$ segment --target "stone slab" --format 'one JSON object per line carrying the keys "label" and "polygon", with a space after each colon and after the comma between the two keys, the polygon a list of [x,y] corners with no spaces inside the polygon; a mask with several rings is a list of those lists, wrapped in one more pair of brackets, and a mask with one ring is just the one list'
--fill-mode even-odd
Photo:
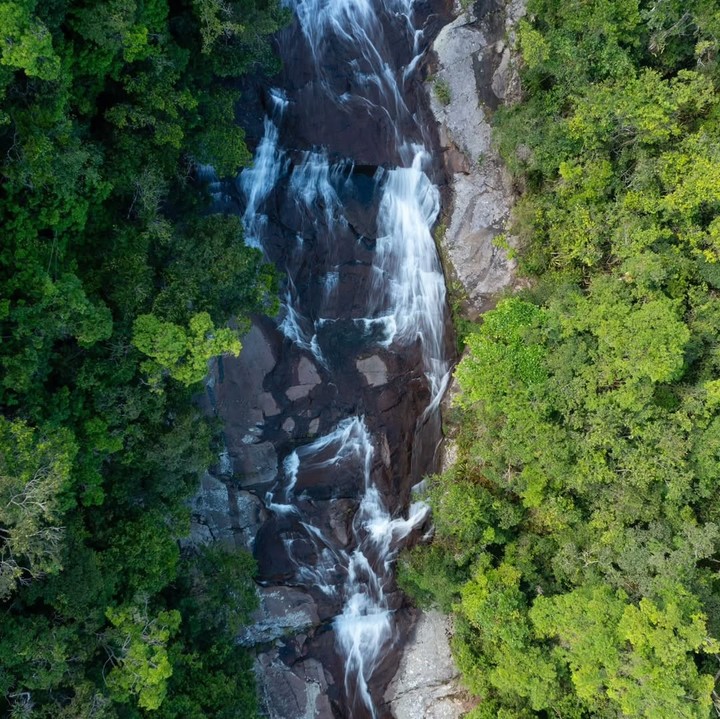
{"label": "stone slab", "polygon": [[247,488],[272,482],[276,479],[278,470],[278,457],[274,446],[270,441],[253,444],[247,443],[240,449],[230,454],[234,456],[233,465],[234,473],[243,488]]}
{"label": "stone slab", "polygon": [[315,659],[306,659],[297,663],[291,668],[281,661],[276,650],[258,655],[256,666],[256,672],[264,708],[269,719],[335,719],[326,693],[328,686],[322,666]]}
{"label": "stone slab", "polygon": [[[489,110],[481,104],[476,71],[487,54],[497,55],[497,66],[492,76],[487,78],[498,102],[508,97],[516,82],[513,57],[509,48],[487,35],[489,31],[468,12],[464,12],[452,23],[443,28],[433,45],[438,57],[438,67],[434,82],[442,82],[449,90],[449,102],[443,105],[429,86],[432,110],[440,126],[440,138],[445,154],[445,164],[452,176],[452,205],[444,235],[440,240],[448,274],[461,282],[467,301],[466,312],[472,320],[491,306],[497,294],[514,283],[516,265],[508,256],[506,250],[496,246],[495,239],[506,227],[515,198],[512,182],[493,144]],[[517,16],[521,11],[513,6],[512,12]]]}
{"label": "stone slab", "polygon": [[370,357],[356,360],[356,367],[371,387],[377,387],[387,384],[388,378],[388,369],[386,364],[377,354]]}
{"label": "stone slab", "polygon": [[308,593],[296,588],[284,586],[258,587],[259,607],[252,616],[253,624],[244,628],[238,640],[244,646],[269,643],[279,638],[298,633],[318,625],[320,621],[316,604]]}
{"label": "stone slab", "polygon": [[419,615],[413,635],[407,644],[396,673],[389,685],[384,697],[396,719],[458,719],[473,706],[471,702],[459,683],[459,674],[451,655],[449,641],[451,627],[449,618],[438,611],[431,611]]}

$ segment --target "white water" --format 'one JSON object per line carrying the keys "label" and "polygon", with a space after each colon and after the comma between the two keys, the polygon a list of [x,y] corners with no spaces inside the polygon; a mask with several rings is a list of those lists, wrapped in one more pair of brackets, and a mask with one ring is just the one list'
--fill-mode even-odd
{"label": "white water", "polygon": [[[413,46],[416,56],[405,71],[397,73],[382,53],[389,51],[377,42],[383,39],[383,31],[377,9],[378,3],[371,0],[285,0],[285,4],[293,9],[297,16],[312,53],[317,75],[331,102],[346,103],[354,99],[360,107],[365,106],[376,108],[384,113],[396,128],[396,141],[399,148],[404,140],[399,131],[401,124],[415,121],[405,102],[402,86],[419,59],[419,48],[423,30],[415,27],[412,20],[414,0],[384,0],[380,3],[389,14],[402,18],[413,41]],[[352,90],[337,94],[333,89],[324,62],[325,51],[331,40],[346,48],[348,59],[349,79]]]}
{"label": "white water", "polygon": [[[427,150],[397,134],[398,151],[408,166],[378,171],[385,183],[378,219],[378,232],[373,293],[368,302],[368,320],[385,321],[387,341],[408,345],[420,338],[428,377],[431,383],[432,401],[437,403],[447,385],[449,366],[442,347],[444,332],[445,283],[431,231],[440,209],[439,191],[424,172],[430,160]],[[402,16],[412,39],[415,56],[409,66],[402,70],[400,80],[380,52],[382,32],[375,4],[372,0],[287,0],[287,4],[294,9],[310,46],[320,77],[324,78],[323,52],[331,36],[351,47],[348,64],[361,87],[376,86],[397,130],[411,118],[403,97],[402,83],[420,59],[419,49],[423,31],[413,25],[413,0],[384,0],[383,7],[390,13]],[[338,206],[337,195],[328,180],[330,169],[326,154],[310,153],[300,173],[297,169],[292,175],[306,181],[299,194],[307,204],[321,194],[327,214]]]}
{"label": "white water", "polygon": [[352,163],[346,162],[331,166],[327,153],[314,151],[304,153],[301,163],[294,168],[290,180],[289,190],[297,205],[308,215],[310,223],[317,226],[319,219],[318,215],[323,218],[327,228],[331,227],[336,223],[346,227],[347,223],[342,213],[342,206],[335,188],[339,177],[352,168]]}
{"label": "white water", "polygon": [[299,458],[297,452],[293,452],[285,458],[283,465],[285,484],[279,490],[282,501],[275,501],[275,496],[276,492],[266,492],[266,505],[269,510],[282,514],[289,514],[300,515],[297,507],[292,503],[294,498],[293,492],[297,479],[297,475],[299,467]]}
{"label": "white water", "polygon": [[[400,352],[419,341],[431,393],[430,405],[421,419],[436,411],[449,377],[449,365],[443,350],[445,295],[444,279],[431,232],[439,211],[439,192],[426,174],[431,160],[425,147],[402,135],[402,127],[413,127],[423,136],[404,99],[403,86],[420,61],[423,30],[413,25],[413,0],[285,0],[296,13],[313,58],[317,79],[331,104],[349,106],[360,116],[362,108],[372,108],[390,120],[395,130],[395,145],[402,166],[379,169],[374,178],[381,188],[371,290],[364,299],[363,316],[352,321],[387,350]],[[342,419],[333,431],[296,449],[285,458],[281,479],[265,499],[268,509],[281,515],[302,515],[304,496],[295,494],[299,475],[353,471],[361,479],[362,497],[352,522],[352,553],[336,548],[337,542],[303,517],[301,534],[282,538],[289,558],[295,563],[297,582],[342,602],[342,610],[334,621],[337,648],[344,659],[345,690],[352,706],[357,698],[375,718],[376,712],[367,684],[395,638],[394,621],[387,597],[394,561],[404,539],[426,520],[428,509],[421,501],[411,504],[406,516],[392,517],[372,475],[376,446],[363,418]],[[242,173],[238,182],[246,200],[244,219],[247,243],[261,247],[267,227],[266,202],[282,178],[287,177],[287,200],[301,215],[305,236],[330,238],[348,227],[337,188],[353,170],[350,160],[332,163],[324,147],[303,152],[290,172],[290,159],[279,143],[283,118],[292,109],[284,95],[273,93],[273,112],[265,121],[264,136],[257,149],[254,165]],[[337,320],[304,315],[291,271],[289,267],[278,328],[290,340],[328,370],[328,363],[318,343],[318,328]],[[407,67],[393,69],[379,16],[379,7],[404,26],[414,56]],[[346,48],[347,83],[342,92],[333,88],[324,55],[330,45]],[[326,304],[340,288],[340,276],[331,245],[326,248],[328,262],[318,290]],[[302,562],[296,548],[309,542],[314,549],[314,563]],[[303,236],[298,237],[297,254],[303,251]]]}
{"label": "white water", "polygon": [[[345,688],[348,695],[356,693],[375,717],[375,710],[368,689],[368,681],[393,639],[393,619],[386,592],[392,580],[392,565],[403,539],[426,520],[428,508],[423,502],[412,503],[407,517],[392,517],[372,479],[371,471],[375,448],[363,418],[355,417],[341,421],[333,432],[295,450],[285,461],[285,471],[289,487],[294,487],[299,469],[312,473],[339,465],[349,465],[362,476],[364,493],[359,507],[353,519],[352,528],[358,547],[350,554],[334,550],[332,541],[318,528],[306,522],[301,523],[317,551],[317,562],[311,566],[295,561],[291,540],[285,545],[297,567],[297,579],[306,585],[316,587],[329,596],[341,595],[344,609],[334,622],[339,647],[346,658],[345,671]],[[344,581],[337,583],[337,576],[344,576]]]}
{"label": "white water", "polygon": [[302,315],[296,308],[296,292],[292,278],[288,276],[286,292],[282,299],[280,317],[278,328],[284,335],[298,346],[313,355],[322,366],[327,367],[327,362],[317,341],[317,324]]}
{"label": "white water", "polygon": [[446,294],[445,285],[431,232],[440,209],[439,192],[423,171],[423,165],[429,160],[427,152],[417,147],[411,166],[387,171],[383,196],[379,210],[375,271],[373,281],[374,313],[383,315],[389,310],[394,318],[395,330],[394,341],[408,345],[420,339],[426,372],[431,384],[433,401],[443,392],[449,366],[443,352],[444,313]]}
{"label": "white water", "polygon": [[[256,151],[252,166],[243,170],[238,179],[238,184],[246,199],[246,207],[243,217],[246,245],[261,248],[263,232],[267,224],[267,215],[260,211],[261,205],[268,197],[286,168],[288,161],[284,152],[278,147],[279,131],[275,122],[269,118],[265,118],[265,133]],[[278,115],[282,115],[285,105],[279,105]]]}
{"label": "white water", "polygon": [[[346,657],[345,678],[346,691],[350,692],[354,682],[357,691],[374,716],[375,711],[368,689],[368,681],[393,639],[392,614],[388,607],[385,591],[391,577],[391,569],[402,539],[425,521],[429,508],[422,502],[412,504],[407,518],[391,518],[378,491],[367,474],[365,494],[353,522],[353,528],[362,541],[350,557],[346,586],[346,601],[342,613],[335,621],[338,642]],[[373,563],[372,557],[379,558]]]}

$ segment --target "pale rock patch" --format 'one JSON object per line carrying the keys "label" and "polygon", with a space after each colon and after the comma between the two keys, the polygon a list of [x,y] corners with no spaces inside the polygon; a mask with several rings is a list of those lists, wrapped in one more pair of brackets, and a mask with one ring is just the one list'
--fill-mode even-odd
{"label": "pale rock patch", "polygon": [[309,358],[302,356],[299,361],[296,372],[297,380],[298,384],[287,389],[285,393],[289,400],[294,401],[307,397],[310,393],[312,389],[321,383],[321,378],[316,367]]}
{"label": "pale rock patch", "polygon": [[387,365],[379,356],[375,355],[366,358],[356,360],[356,366],[358,370],[364,377],[370,387],[377,387],[387,384],[388,376]]}
{"label": "pale rock patch", "polygon": [[[518,95],[517,61],[511,48],[504,39],[489,37],[490,29],[474,16],[470,8],[441,30],[433,46],[437,56],[437,70],[428,88],[433,112],[439,124],[439,135],[447,169],[451,173],[452,203],[444,229],[438,236],[447,276],[461,284],[466,301],[465,313],[472,320],[492,306],[498,294],[514,284],[516,265],[505,248],[494,241],[505,230],[515,198],[512,182],[493,144],[489,111],[480,100],[481,90],[490,91],[498,102],[512,100]],[[524,12],[524,1],[514,0],[506,6],[505,31],[512,42],[515,25]],[[489,88],[479,88],[478,67],[496,65],[491,77],[482,80]],[[437,82],[448,89],[449,102],[443,104],[433,90]],[[513,245],[513,238],[507,238],[508,247]],[[489,55],[498,55],[498,62]]]}
{"label": "pale rock patch", "polygon": [[456,719],[469,710],[473,705],[459,683],[459,673],[452,659],[448,639],[451,629],[451,619],[438,611],[431,611],[420,614],[414,629],[414,633],[407,644],[396,674],[385,693],[385,698],[395,719]]}
{"label": "pale rock patch", "polygon": [[246,646],[269,643],[277,639],[303,631],[319,624],[319,620],[316,603],[308,593],[296,588],[284,586],[273,586],[269,587],[258,587],[259,607],[252,615],[252,624],[244,628],[238,639],[239,644]]}
{"label": "pale rock patch", "polygon": [[327,696],[328,682],[321,664],[313,659],[306,659],[297,663],[291,668],[282,662],[276,649],[258,655],[256,662],[256,671],[262,703],[269,719],[335,719]]}

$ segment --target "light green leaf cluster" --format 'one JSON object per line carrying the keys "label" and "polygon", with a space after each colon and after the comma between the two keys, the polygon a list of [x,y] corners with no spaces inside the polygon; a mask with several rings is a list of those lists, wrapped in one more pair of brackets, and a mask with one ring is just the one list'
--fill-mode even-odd
{"label": "light green leaf cluster", "polygon": [[14,592],[19,583],[50,573],[57,573],[62,568],[61,553],[63,536],[62,515],[66,509],[72,482],[73,461],[77,452],[77,445],[71,433],[65,429],[48,428],[46,432],[40,432],[21,420],[10,421],[0,416],[0,538],[0,599],[4,599]]}
{"label": "light green leaf cluster", "polygon": [[191,385],[201,381],[207,373],[208,362],[213,358],[226,353],[237,356],[242,348],[236,332],[228,328],[215,328],[208,313],[204,312],[191,316],[188,330],[171,322],[163,322],[153,315],[142,315],[137,318],[134,325],[133,344],[152,360],[143,363],[143,368],[153,386],[158,387],[165,373],[185,385]]}
{"label": "light green leaf cluster", "polygon": [[106,614],[115,630],[109,634],[117,647],[112,654],[114,665],[107,677],[107,685],[118,701],[127,701],[130,695],[137,695],[138,705],[143,709],[154,710],[159,708],[167,692],[167,681],[172,675],[172,666],[168,653],[168,642],[179,629],[181,618],[178,611],[160,612],[154,617],[149,617],[147,606],[141,599],[137,603],[107,610]]}
{"label": "light green leaf cluster", "polygon": [[60,59],[53,50],[52,35],[46,26],[34,14],[36,2],[20,2],[5,0],[0,3],[0,64],[22,70],[29,77],[37,77],[43,80],[56,80],[60,71]]}

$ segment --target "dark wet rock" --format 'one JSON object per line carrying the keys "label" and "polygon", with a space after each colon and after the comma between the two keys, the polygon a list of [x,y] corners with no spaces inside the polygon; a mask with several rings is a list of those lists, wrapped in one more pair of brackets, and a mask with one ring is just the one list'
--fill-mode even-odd
{"label": "dark wet rock", "polygon": [[266,418],[278,415],[280,408],[271,393],[262,391],[264,379],[276,367],[278,351],[269,328],[257,320],[243,340],[243,350],[239,357],[221,357],[210,376],[213,399],[212,411],[223,420],[226,448],[230,469],[239,475],[243,484],[249,485],[271,481],[271,472],[274,462],[270,450],[266,447],[259,448],[255,446],[259,442]]}
{"label": "dark wet rock", "polygon": [[278,470],[278,460],[275,447],[272,442],[267,441],[259,443],[244,443],[239,447],[234,447],[232,453],[234,457],[233,464],[234,473],[243,488],[250,488],[271,483],[276,479]]}
{"label": "dark wet rock", "polygon": [[271,392],[264,392],[259,395],[258,400],[259,406],[265,417],[277,416],[281,411],[279,406],[273,396]]}
{"label": "dark wet rock", "polygon": [[259,527],[267,520],[267,513],[263,503],[255,494],[245,491],[236,489],[233,485],[228,485],[228,498],[230,506],[230,514],[236,548],[252,548]]}
{"label": "dark wet rock", "polygon": [[328,513],[328,521],[334,535],[342,547],[347,547],[351,540],[350,528],[355,511],[357,507],[357,502],[349,499],[339,499],[331,501]]}
{"label": "dark wet rock", "polygon": [[385,433],[382,433],[380,437],[380,455],[384,464],[386,468],[390,468],[391,464],[391,452],[387,436]]}
{"label": "dark wet rock", "polygon": [[209,474],[205,474],[201,482],[201,487],[191,504],[192,515],[191,534],[191,542],[196,545],[219,542],[229,549],[252,547],[257,531],[268,517],[263,504],[257,496],[249,492],[239,490],[232,485]]}
{"label": "dark wet rock", "polygon": [[191,505],[193,520],[191,527],[191,541],[198,545],[219,541],[226,545],[234,545],[234,538],[230,514],[227,488],[225,484],[206,472],[201,481],[200,490],[193,499]]}
{"label": "dark wet rock", "polygon": [[315,365],[308,357],[304,356],[299,359],[297,370],[297,380],[300,385],[306,385],[315,386],[321,382],[321,378]]}
{"label": "dark wet rock", "polygon": [[475,76],[476,94],[482,105],[492,111],[498,108],[504,97],[497,94],[493,82],[496,74],[504,79],[505,74],[498,74],[497,70],[502,61],[502,56],[504,48],[498,51],[498,45],[504,41],[506,10],[506,0],[479,0],[473,6],[467,9],[466,13],[461,14],[469,23],[482,31],[487,40],[483,47],[472,59],[472,65]]}
{"label": "dark wet rock", "polygon": [[[264,583],[281,584],[289,582],[294,578],[297,568],[295,564],[288,555],[283,535],[294,532],[299,535],[299,531],[292,529],[295,523],[293,519],[283,515],[272,513],[268,519],[260,528],[256,536],[254,553],[258,564],[258,580]],[[302,553],[295,552],[300,556]]]}
{"label": "dark wet rock", "polygon": [[327,696],[328,682],[321,663],[314,659],[305,659],[294,664],[292,668],[283,662],[278,651],[275,650],[258,655],[256,663],[261,695],[269,719],[335,719]]}
{"label": "dark wet rock", "polygon": [[357,235],[365,240],[365,246],[372,250],[374,240],[377,239],[377,227],[374,220],[381,196],[378,185],[374,178],[377,168],[376,166],[356,166],[352,177],[352,181],[345,183],[341,190],[340,195],[346,219]]}
{"label": "dark wet rock", "polygon": [[358,469],[357,463],[340,461],[331,467],[331,471],[323,471],[316,465],[312,465],[306,468],[301,467],[298,475],[296,487],[298,495],[302,493],[314,500],[326,500],[338,498],[345,498],[358,496],[364,488],[363,478]]}
{"label": "dark wet rock", "polygon": [[290,401],[295,401],[309,396],[314,388],[321,384],[322,380],[316,365],[307,356],[303,355],[299,359],[294,375],[295,384],[287,389],[285,393]]}

